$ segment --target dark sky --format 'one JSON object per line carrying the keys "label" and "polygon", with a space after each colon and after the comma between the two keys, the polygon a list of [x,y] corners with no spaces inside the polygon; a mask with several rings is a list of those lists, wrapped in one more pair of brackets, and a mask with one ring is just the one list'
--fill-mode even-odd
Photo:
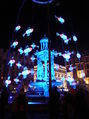
{"label": "dark sky", "polygon": [[[25,1],[23,0],[2,0],[2,3],[0,0],[0,47],[3,48],[9,48],[11,40],[12,40],[12,34],[17,20],[17,24],[18,23],[21,24],[22,28],[23,31],[21,32],[25,31],[28,26],[30,26],[34,28],[35,29],[33,34],[31,36],[32,40],[37,42],[37,41],[41,40],[39,39],[45,35],[43,34],[47,34],[48,36],[48,23],[49,25],[50,32],[50,36],[52,43],[53,45],[54,43],[54,47],[61,47],[60,44],[60,43],[56,37],[55,39],[55,35],[56,31],[68,33],[68,35],[74,33],[76,34],[78,38],[78,42],[77,45],[79,50],[81,51],[85,50],[89,50],[89,43],[88,45],[89,39],[89,12],[88,14],[89,9],[89,5],[87,0],[54,0],[56,1],[52,3],[49,8],[50,20],[50,24],[48,21],[48,10],[46,5],[38,5],[34,3],[31,2],[31,0],[26,0],[26,1],[22,8],[20,12],[19,13],[19,8],[21,8],[22,1]],[[65,23],[62,27],[57,20],[53,17],[55,14],[59,16],[63,16],[64,17],[66,22]],[[18,22],[17,19],[17,17],[18,18]]]}

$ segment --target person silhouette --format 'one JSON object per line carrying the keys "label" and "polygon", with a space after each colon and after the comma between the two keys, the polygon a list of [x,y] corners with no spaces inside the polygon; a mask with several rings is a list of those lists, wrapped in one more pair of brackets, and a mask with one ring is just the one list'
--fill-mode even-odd
{"label": "person silhouette", "polygon": [[1,115],[2,119],[6,118],[5,117],[5,113],[8,105],[8,98],[9,94],[6,87],[3,85],[1,91],[1,97],[0,101],[1,105]]}
{"label": "person silhouette", "polygon": [[50,115],[50,119],[58,119],[59,118],[60,106],[60,94],[57,90],[57,87],[53,87],[51,91],[49,103],[49,109]]}

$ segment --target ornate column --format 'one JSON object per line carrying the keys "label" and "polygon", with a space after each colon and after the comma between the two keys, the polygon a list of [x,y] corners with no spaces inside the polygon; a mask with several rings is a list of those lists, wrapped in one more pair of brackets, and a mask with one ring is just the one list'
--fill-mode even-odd
{"label": "ornate column", "polygon": [[47,62],[46,58],[44,62],[45,64],[45,77],[44,78],[46,82],[47,80]]}

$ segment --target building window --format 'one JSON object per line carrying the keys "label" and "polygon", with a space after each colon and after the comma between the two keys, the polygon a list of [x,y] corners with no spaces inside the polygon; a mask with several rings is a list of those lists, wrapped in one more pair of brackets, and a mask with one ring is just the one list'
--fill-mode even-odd
{"label": "building window", "polygon": [[79,63],[79,59],[76,58],[75,61],[75,63]]}
{"label": "building window", "polygon": [[89,62],[89,57],[86,57],[85,60],[85,62]]}
{"label": "building window", "polygon": [[58,76],[60,79],[60,74]]}
{"label": "building window", "polygon": [[67,72],[71,72],[69,70],[69,67],[67,67]]}
{"label": "building window", "polygon": [[78,65],[78,70],[82,70],[83,69],[83,65],[81,64]]}
{"label": "building window", "polygon": [[89,64],[86,64],[85,67],[87,69],[89,69]]}
{"label": "building window", "polygon": [[86,77],[89,77],[89,69],[86,74]]}
{"label": "building window", "polygon": [[84,58],[82,56],[80,59],[80,62],[84,62]]}

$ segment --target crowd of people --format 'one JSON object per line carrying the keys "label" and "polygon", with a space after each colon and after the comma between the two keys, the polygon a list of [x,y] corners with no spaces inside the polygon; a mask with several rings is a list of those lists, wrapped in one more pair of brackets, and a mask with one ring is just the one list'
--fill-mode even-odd
{"label": "crowd of people", "polygon": [[67,92],[59,93],[56,88],[51,92],[53,92],[51,98],[50,102],[50,106],[51,114],[50,112],[51,118],[49,119],[59,119],[59,117],[63,119],[88,119],[89,105],[89,93],[87,89],[85,87],[77,86],[76,89],[70,88],[71,89]]}
{"label": "crowd of people", "polygon": [[[78,85],[75,90],[71,86],[68,92],[59,92],[57,89],[57,87],[52,88],[49,99],[48,104],[48,110],[47,110],[49,115],[49,119],[81,119],[85,118],[83,119],[88,119],[89,105],[89,93],[87,89],[86,88],[86,87]],[[19,94],[17,94],[12,104],[11,103],[11,107],[9,110],[8,105],[8,98],[9,94],[7,89],[4,85],[0,90],[1,90],[0,103],[0,117],[1,115],[0,119],[4,119],[4,118],[6,111],[10,110],[11,111],[12,119],[17,119],[21,118],[22,119],[26,119],[26,114],[28,110],[28,100],[26,96],[26,93],[25,93],[23,88],[21,89]]]}

